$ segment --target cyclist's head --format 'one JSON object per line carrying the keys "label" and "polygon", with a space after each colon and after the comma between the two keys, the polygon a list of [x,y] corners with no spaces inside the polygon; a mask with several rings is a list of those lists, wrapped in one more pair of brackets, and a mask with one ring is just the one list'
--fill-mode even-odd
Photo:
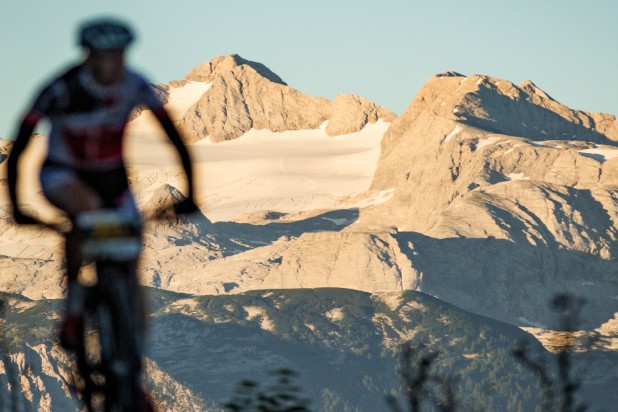
{"label": "cyclist's head", "polygon": [[125,67],[125,50],[133,41],[135,37],[130,27],[124,22],[111,18],[100,18],[85,22],[79,29],[78,42],[89,52],[85,63],[91,70],[96,80],[102,84],[114,84],[122,79]]}
{"label": "cyclist's head", "polygon": [[80,27],[78,37],[79,45],[94,53],[99,52],[117,52],[124,51],[133,41],[135,37],[131,28],[125,23],[119,20],[112,18],[100,18],[84,22]]}

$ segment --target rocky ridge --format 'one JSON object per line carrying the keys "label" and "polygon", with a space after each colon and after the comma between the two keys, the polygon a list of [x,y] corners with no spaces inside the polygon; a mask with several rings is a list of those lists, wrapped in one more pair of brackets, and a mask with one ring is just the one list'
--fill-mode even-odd
{"label": "rocky ridge", "polygon": [[[230,296],[191,296],[153,292],[151,344],[146,365],[146,381],[155,388],[155,401],[162,410],[219,410],[216,405],[231,399],[234,386],[244,379],[268,380],[268,374],[277,367],[286,366],[301,372],[300,380],[305,396],[311,398],[313,409],[325,411],[350,410],[368,411],[384,409],[384,393],[398,390],[395,368],[398,343],[402,337],[419,340],[430,339],[444,351],[441,373],[450,374],[455,367],[461,376],[470,376],[460,389],[462,402],[479,405],[517,403],[526,407],[539,401],[532,379],[521,376],[509,354],[509,348],[532,336],[511,326],[466,313],[434,298],[416,292],[371,294],[333,288],[309,290],[268,290]],[[77,410],[79,403],[70,388],[72,380],[68,359],[56,343],[54,327],[60,310],[58,301],[33,301],[5,294],[1,297],[6,303],[3,330],[9,330],[14,338],[10,343],[2,339],[5,370],[0,370],[1,382],[21,376],[21,390],[17,399],[19,405],[43,411],[58,410]],[[487,368],[501,375],[503,384],[495,385],[491,392],[481,391]],[[186,349],[181,360],[172,349],[180,345]],[[542,346],[531,342],[533,348],[543,353]],[[459,336],[455,343],[447,339],[449,335]]]}
{"label": "rocky ridge", "polygon": [[[144,275],[149,285],[187,293],[238,293],[258,288],[339,286],[368,291],[398,291],[410,288],[428,292],[472,311],[521,325],[548,324],[545,304],[558,290],[572,290],[589,297],[590,327],[596,328],[614,315],[617,292],[613,276],[618,214],[615,184],[618,149],[613,146],[615,119],[609,115],[589,114],[568,109],[528,82],[517,86],[501,79],[448,73],[431,78],[403,115],[395,120],[383,139],[381,156],[370,191],[354,199],[342,200],[340,209],[298,213],[294,216],[274,213],[251,217],[250,223],[213,224],[203,214],[193,220],[159,222],[146,241]],[[249,72],[260,81],[287,88],[280,79],[263,67],[230,56],[219,58],[192,71],[184,81],[209,80],[233,75],[229,72]],[[34,298],[41,296],[21,269],[9,289]],[[169,185],[143,203],[152,205],[179,194]],[[46,278],[48,296],[60,296],[60,274]],[[157,172],[132,177],[134,185],[146,181],[150,185],[161,177]],[[495,119],[492,132],[480,128],[490,112]],[[51,268],[43,263],[41,279],[58,269],[59,261]],[[11,257],[5,261],[10,267],[21,264]],[[388,193],[380,202],[370,200]],[[518,131],[527,136],[507,135]],[[349,119],[359,117],[353,110]]]}
{"label": "rocky ridge", "polygon": [[[144,270],[145,282],[158,288],[187,293],[227,295],[267,288],[305,288],[340,286],[371,292],[393,292],[413,288],[477,313],[518,325],[549,330],[555,326],[545,303],[557,292],[572,292],[586,298],[584,332],[603,331],[606,343],[599,349],[611,365],[615,333],[610,327],[618,309],[616,242],[618,232],[616,117],[570,110],[528,81],[519,85],[486,76],[465,76],[449,73],[433,77],[383,137],[381,156],[370,191],[340,201],[341,208],[288,214],[275,211],[251,214],[236,222],[211,223],[206,216],[159,222],[146,239],[147,264]],[[259,96],[260,87],[275,87],[274,96],[288,94],[291,108],[304,98],[275,78],[270,79],[248,64],[224,57],[193,73],[190,81],[211,81],[213,85],[181,120],[198,113],[200,104],[214,113],[223,106],[230,111],[210,123],[231,136],[247,126],[255,127],[252,112],[280,127],[299,127],[310,118],[312,125],[320,124],[324,108],[294,117],[294,121],[266,116],[264,108],[247,111],[239,104],[227,105],[227,100],[245,101],[244,88]],[[377,113],[360,99],[344,96],[340,113],[352,130]],[[18,277],[5,285],[18,292],[37,293],[25,264],[29,260],[3,259],[7,271],[17,267]],[[59,261],[35,260],[42,270],[57,273],[46,285],[59,284]],[[163,186],[152,197],[157,204],[179,194],[173,187]],[[197,137],[211,137],[206,125],[190,122]],[[248,78],[262,83],[252,89]],[[218,83],[221,87],[211,97],[207,96]]]}
{"label": "rocky ridge", "polygon": [[[611,186],[613,181],[613,151],[618,135],[618,123],[613,115],[591,114],[572,110],[560,104],[529,82],[516,86],[507,81],[486,76],[465,77],[457,74],[436,75],[422,88],[406,110],[391,126],[384,136],[381,157],[372,185],[373,190],[395,189],[394,201],[409,206],[406,223],[412,228],[424,231],[437,224],[440,215],[455,200],[474,190],[480,191],[495,184],[510,181],[515,184],[524,179],[584,189],[596,186]],[[595,149],[601,152],[606,149],[611,156],[594,156]]]}
{"label": "rocky ridge", "polygon": [[353,95],[341,95],[331,102],[324,98],[308,96],[290,87],[277,75],[262,64],[248,61],[237,55],[229,55],[216,58],[191,70],[182,81],[169,84],[177,88],[191,82],[204,82],[213,84],[179,122],[187,141],[192,142],[198,141],[207,137],[212,141],[216,142],[235,139],[251,129],[266,129],[276,132],[291,130],[301,130],[316,129],[328,120],[326,131],[331,137],[361,130],[368,123],[375,123],[379,118],[389,122],[396,117],[392,112],[361,97]]}
{"label": "rocky ridge", "polygon": [[[589,297],[588,315],[601,311],[600,323],[615,312],[618,293],[614,276],[618,219],[616,175],[618,166],[616,140],[618,125],[614,116],[572,110],[557,102],[529,81],[517,86],[507,81],[486,76],[463,76],[452,72],[432,77],[384,136],[381,157],[371,186],[373,191],[393,190],[392,200],[360,211],[360,220],[398,226],[403,250],[423,279],[420,289],[479,313],[489,313],[489,307],[501,307],[505,296],[497,290],[507,287],[510,302],[520,301],[516,309],[511,306],[511,323],[540,313],[552,294],[565,289]],[[483,298],[475,293],[481,287],[494,291]],[[528,311],[533,300],[539,304]]]}

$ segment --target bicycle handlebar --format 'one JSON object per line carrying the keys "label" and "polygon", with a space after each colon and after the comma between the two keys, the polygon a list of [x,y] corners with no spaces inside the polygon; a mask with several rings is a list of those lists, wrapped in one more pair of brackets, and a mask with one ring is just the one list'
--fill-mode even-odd
{"label": "bicycle handlebar", "polygon": [[[45,221],[30,215],[22,215],[28,221],[16,224],[23,226],[39,226],[64,235],[71,232],[74,228],[74,222],[82,222],[84,230],[94,224],[95,220],[101,222],[101,219],[111,222],[116,220],[116,223],[121,223],[112,216],[119,217],[118,211],[123,209],[108,208],[106,209],[98,209],[91,212],[85,212],[74,219],[65,216],[65,217],[58,221]],[[137,223],[136,219],[142,222],[150,222],[163,220],[173,216],[178,216],[195,213],[199,210],[191,200],[187,203],[183,202],[174,202],[166,204],[162,207],[148,213],[140,212],[136,215],[132,214],[133,221],[128,215],[120,219],[130,225]]]}

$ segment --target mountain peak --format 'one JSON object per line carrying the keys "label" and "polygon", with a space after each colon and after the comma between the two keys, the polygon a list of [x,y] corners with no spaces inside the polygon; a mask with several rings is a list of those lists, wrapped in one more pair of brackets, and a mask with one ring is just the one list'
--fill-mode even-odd
{"label": "mountain peak", "polygon": [[[418,93],[404,113],[394,122],[386,136],[386,142],[395,139],[421,117],[447,119],[486,133],[494,133],[541,140],[550,140],[555,139],[588,141],[600,143],[616,142],[618,136],[615,118],[610,115],[583,112],[571,109],[555,100],[530,80],[525,81],[518,85],[506,80],[485,75],[462,76],[455,72],[447,72],[433,76]],[[444,128],[452,130],[453,126],[449,124]]]}
{"label": "mountain peak", "polygon": [[332,103],[325,98],[308,96],[287,85],[282,79],[263,64],[247,60],[236,54],[220,56],[195,68],[188,73],[183,82],[207,82],[212,84],[181,120],[180,124],[187,142],[194,142],[207,137],[213,142],[235,139],[252,129],[267,129],[274,132],[282,132],[292,130],[316,130],[328,120],[327,135],[332,136],[360,131],[367,123],[375,123],[380,119],[391,121],[396,117],[392,112],[358,96],[350,95],[341,95]]}
{"label": "mountain peak", "polygon": [[233,54],[226,56],[218,56],[209,61],[198,66],[193,69],[186,75],[184,80],[189,81],[206,82],[210,82],[217,76],[228,72],[237,67],[248,67],[261,76],[271,81],[285,86],[287,85],[278,75],[271,71],[268,67],[261,63],[248,60],[237,54]]}
{"label": "mountain peak", "polygon": [[462,74],[455,71],[449,71],[441,73],[440,73],[434,76],[437,77],[466,77],[466,76]]}
{"label": "mountain peak", "polygon": [[518,85],[518,87],[526,92],[531,95],[536,95],[550,100],[555,101],[552,97],[545,92],[534,83],[530,80],[527,80]]}

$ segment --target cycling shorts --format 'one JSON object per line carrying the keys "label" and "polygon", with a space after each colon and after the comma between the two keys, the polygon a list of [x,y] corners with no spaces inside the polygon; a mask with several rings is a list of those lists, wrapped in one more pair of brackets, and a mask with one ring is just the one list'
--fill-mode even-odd
{"label": "cycling shorts", "polygon": [[65,165],[52,162],[46,162],[41,169],[40,178],[42,190],[44,195],[49,198],[51,193],[57,193],[58,190],[62,190],[62,186],[66,184],[77,180],[83,182],[96,193],[102,201],[105,208],[116,208],[121,207],[138,212],[132,195],[129,189],[126,171],[123,165],[116,166],[112,168],[103,170],[87,170],[75,168]]}

